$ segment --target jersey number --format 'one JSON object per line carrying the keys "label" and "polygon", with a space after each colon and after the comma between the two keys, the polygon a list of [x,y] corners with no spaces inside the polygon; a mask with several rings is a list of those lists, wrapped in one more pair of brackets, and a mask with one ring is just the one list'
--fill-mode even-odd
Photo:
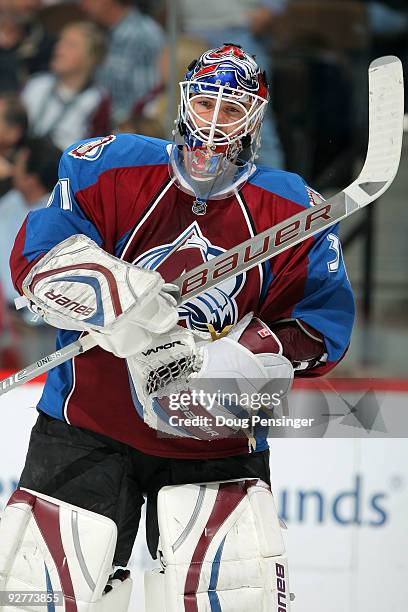
{"label": "jersey number", "polygon": [[70,192],[70,180],[67,178],[59,179],[47,203],[47,207],[50,207],[59,191],[59,195],[60,207],[63,210],[67,210],[72,211],[72,202]]}
{"label": "jersey number", "polygon": [[328,268],[329,272],[335,272],[338,270],[340,263],[341,251],[341,247],[339,239],[337,235],[330,233],[327,237],[330,243],[330,247],[335,253],[335,258],[331,261],[327,263]]}

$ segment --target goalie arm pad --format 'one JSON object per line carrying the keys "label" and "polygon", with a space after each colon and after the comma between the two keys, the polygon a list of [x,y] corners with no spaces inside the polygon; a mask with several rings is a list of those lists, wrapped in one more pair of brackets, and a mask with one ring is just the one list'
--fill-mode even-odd
{"label": "goalie arm pad", "polygon": [[34,310],[43,317],[46,322],[58,328],[82,331],[95,332],[95,340],[104,348],[120,356],[127,356],[146,346],[151,341],[151,333],[163,333],[175,326],[178,316],[175,300],[165,292],[166,286],[162,277],[156,272],[134,266],[107,253],[85,235],[74,235],[55,246],[34,265],[24,280],[22,286],[23,293],[34,305]]}

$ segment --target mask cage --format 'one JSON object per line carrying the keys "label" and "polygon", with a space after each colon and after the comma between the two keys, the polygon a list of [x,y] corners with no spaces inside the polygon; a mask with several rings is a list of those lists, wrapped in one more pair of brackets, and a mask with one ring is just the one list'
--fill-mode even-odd
{"label": "mask cage", "polygon": [[[180,83],[181,99],[179,114],[179,128],[183,135],[186,144],[189,148],[202,147],[218,152],[222,152],[232,161],[237,158],[244,145],[256,142],[268,101],[264,98],[237,88],[233,88],[223,85],[212,84],[196,81],[184,81]],[[197,102],[208,100],[212,105],[213,115],[209,118],[205,118],[197,112]],[[220,111],[225,115],[225,107],[235,109],[241,113],[235,120],[219,121]]]}

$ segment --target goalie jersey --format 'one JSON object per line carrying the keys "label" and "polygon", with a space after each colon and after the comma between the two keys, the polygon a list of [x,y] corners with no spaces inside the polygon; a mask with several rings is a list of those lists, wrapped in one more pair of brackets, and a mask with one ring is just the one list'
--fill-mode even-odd
{"label": "goalie jersey", "polygon": [[[46,208],[30,212],[17,236],[11,258],[12,277],[16,287],[21,293],[21,284],[33,265],[50,249],[71,235],[84,233],[109,253],[140,266],[156,270],[169,282],[184,272],[314,204],[315,192],[296,174],[258,167],[241,190],[224,199],[210,200],[205,214],[194,213],[194,197],[180,190],[168,173],[170,142],[136,135],[113,135],[77,143],[65,151],[60,162],[59,179]],[[354,317],[354,301],[344,265],[336,227],[331,227],[268,261],[213,288],[179,307],[180,323],[190,329],[207,331],[210,323],[218,333],[251,311],[268,324],[296,319],[318,331],[324,340],[327,354],[326,362],[298,374],[306,376],[317,376],[328,372],[343,356],[348,346]],[[61,420],[111,437],[152,455],[194,459],[229,456],[251,452],[247,439],[242,437],[210,441],[160,436],[139,417],[132,400],[125,361],[97,347],[49,371],[38,409]],[[80,332],[58,330],[57,349],[78,339]],[[259,438],[255,450],[266,450],[267,441]]]}

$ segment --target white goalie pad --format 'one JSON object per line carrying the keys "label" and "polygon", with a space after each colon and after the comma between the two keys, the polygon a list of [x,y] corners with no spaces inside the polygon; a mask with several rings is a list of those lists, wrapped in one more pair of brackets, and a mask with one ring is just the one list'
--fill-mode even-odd
{"label": "white goalie pad", "polygon": [[132,586],[130,576],[121,581],[112,580],[108,592],[103,594],[110,575],[117,537],[117,528],[113,521],[103,516],[27,489],[17,489],[10,499],[0,522],[0,591],[2,599],[0,609],[5,612],[35,610],[39,612],[48,612],[53,609],[63,612],[127,612]]}
{"label": "white goalie pad", "polygon": [[290,612],[290,598],[287,560],[278,517],[270,488],[263,481],[256,479],[164,487],[160,490],[158,498],[158,515],[160,535],[159,548],[162,569],[145,573],[145,612],[253,612]]}
{"label": "white goalie pad", "polygon": [[[162,291],[165,286],[164,280],[159,273],[141,268],[121,260],[107,253],[88,237],[81,235],[75,235],[58,244],[52,249],[33,267],[23,283],[23,292],[35,305],[38,312],[50,324],[63,329],[86,331],[120,332],[122,322],[130,322],[151,332],[162,333],[170,329],[176,324],[178,317],[174,300]],[[125,335],[129,335],[129,324],[125,330]]]}

